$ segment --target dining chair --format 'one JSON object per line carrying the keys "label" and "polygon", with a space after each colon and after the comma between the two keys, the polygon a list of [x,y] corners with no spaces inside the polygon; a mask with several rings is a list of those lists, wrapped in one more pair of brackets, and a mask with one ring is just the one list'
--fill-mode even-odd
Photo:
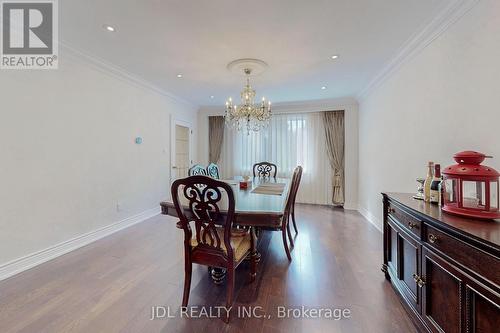
{"label": "dining chair", "polygon": [[207,173],[206,169],[202,166],[198,164],[195,164],[197,165],[193,165],[188,171],[188,175],[190,176],[201,175],[207,175]]}
{"label": "dining chair", "polygon": [[[296,170],[298,174],[297,177],[294,187],[291,202],[290,213],[292,220],[293,226],[296,234],[298,234],[298,230],[296,225],[295,216],[295,208],[296,198],[300,184],[302,174],[303,170],[302,166],[297,166],[294,172],[294,174]],[[290,228],[290,223],[288,223],[287,228],[287,230],[291,245],[293,248],[294,244],[293,239],[291,235]]]}
{"label": "dining chair", "polygon": [[[224,321],[229,323],[229,310],[232,306],[235,284],[235,268],[250,254],[250,278],[252,282],[255,280],[257,259],[255,247],[256,243],[254,228],[233,230],[235,203],[233,190],[229,184],[204,176],[198,175],[176,180],[172,185],[171,190],[173,202],[179,219],[179,223],[184,232],[185,278],[182,306],[186,307],[189,299],[192,271],[192,265],[197,264],[226,269],[226,280],[227,284],[226,301],[227,316]],[[219,206],[223,204],[226,212],[222,215]],[[190,225],[194,223],[194,231]]]}
{"label": "dining chair", "polygon": [[271,177],[271,176],[275,178],[277,174],[277,167],[275,164],[268,162],[258,162],[260,163],[255,163],[253,166],[253,176],[256,177]]}
{"label": "dining chair", "polygon": [[211,163],[207,166],[206,171],[208,176],[213,178],[216,179],[220,179],[220,176],[219,169],[218,165],[214,163]]}
{"label": "dining chair", "polygon": [[283,243],[288,260],[292,262],[292,259],[289,246],[288,247],[287,234],[290,240],[291,246],[293,246],[293,242],[288,224],[290,219],[291,208],[293,204],[293,199],[298,189],[298,183],[300,180],[300,175],[302,171],[302,167],[299,166],[295,168],[290,184],[290,190],[289,190],[285,205],[284,213],[281,219],[279,226],[273,230],[277,231],[281,231],[282,235]]}

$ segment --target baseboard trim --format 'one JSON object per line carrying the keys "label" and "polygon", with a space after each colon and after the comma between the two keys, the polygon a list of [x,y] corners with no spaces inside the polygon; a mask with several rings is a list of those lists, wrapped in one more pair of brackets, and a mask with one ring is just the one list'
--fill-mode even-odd
{"label": "baseboard trim", "polygon": [[382,223],[378,218],[365,208],[360,206],[358,206],[358,212],[371,224],[380,232],[382,233],[383,232],[381,228]]}
{"label": "baseboard trim", "polygon": [[350,202],[345,202],[343,206],[345,210],[357,210],[358,204]]}
{"label": "baseboard trim", "polygon": [[131,226],[137,224],[157,215],[161,212],[160,207],[156,207],[147,210],[135,215],[109,225],[60,243],[45,249],[0,265],[0,281],[6,279],[36,266],[51,260],[89,244]]}

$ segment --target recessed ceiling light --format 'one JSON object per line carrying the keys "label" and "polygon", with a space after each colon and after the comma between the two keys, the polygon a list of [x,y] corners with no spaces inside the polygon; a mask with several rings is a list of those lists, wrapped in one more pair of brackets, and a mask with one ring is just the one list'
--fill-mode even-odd
{"label": "recessed ceiling light", "polygon": [[105,24],[104,23],[103,28],[110,32],[115,32],[115,28],[112,26]]}
{"label": "recessed ceiling light", "polygon": [[321,90],[325,90],[328,88],[325,86],[323,86],[322,85]]}
{"label": "recessed ceiling light", "polygon": [[177,74],[177,78],[181,78],[184,76],[181,74]]}
{"label": "recessed ceiling light", "polygon": [[332,54],[331,59],[336,59],[340,56],[336,55],[333,55]]}
{"label": "recessed ceiling light", "polygon": [[214,99],[215,96],[211,95],[210,98],[213,99]]}

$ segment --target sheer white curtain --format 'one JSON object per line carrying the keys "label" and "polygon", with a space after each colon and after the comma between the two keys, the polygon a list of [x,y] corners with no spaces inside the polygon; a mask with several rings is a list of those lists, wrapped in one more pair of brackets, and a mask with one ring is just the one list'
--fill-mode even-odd
{"label": "sheer white curtain", "polygon": [[221,156],[219,163],[223,178],[230,178],[236,175],[252,175],[252,167],[254,163],[264,161],[275,163],[278,168],[278,177],[289,178],[297,165],[301,165],[304,169],[300,187],[297,198],[297,202],[323,204],[328,204],[331,200],[332,187],[331,182],[331,171],[326,154],[325,137],[322,121],[320,113],[306,113],[302,114],[273,114],[269,127],[258,132],[253,132],[248,136],[245,131],[241,132],[226,127]]}

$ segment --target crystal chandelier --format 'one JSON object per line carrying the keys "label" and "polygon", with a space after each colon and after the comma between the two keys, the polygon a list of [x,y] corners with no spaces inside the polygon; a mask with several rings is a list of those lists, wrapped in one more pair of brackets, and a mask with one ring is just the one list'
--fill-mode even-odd
{"label": "crystal chandelier", "polygon": [[234,105],[231,97],[226,102],[225,120],[227,125],[235,128],[239,131],[245,128],[248,136],[251,131],[257,131],[268,125],[271,117],[271,101],[266,101],[264,97],[262,98],[262,102],[258,104],[254,103],[256,93],[250,85],[249,78],[251,74],[252,70],[247,67],[244,71],[246,77],[246,85],[241,92],[241,105]]}

